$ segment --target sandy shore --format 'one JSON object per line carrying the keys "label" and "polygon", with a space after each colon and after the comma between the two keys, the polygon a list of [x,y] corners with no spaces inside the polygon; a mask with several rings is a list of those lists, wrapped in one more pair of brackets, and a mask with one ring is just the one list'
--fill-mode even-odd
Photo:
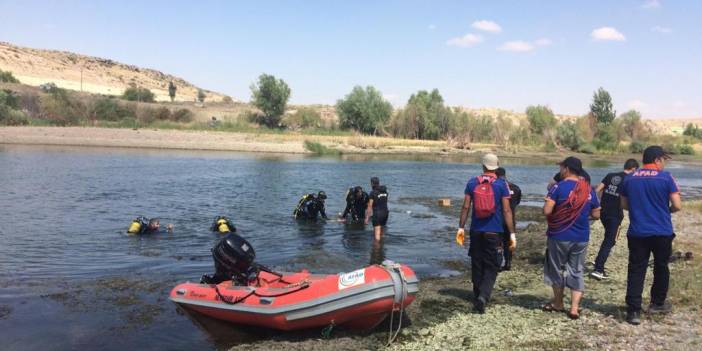
{"label": "sandy shore", "polygon": [[286,140],[278,137],[274,134],[266,135],[221,132],[139,129],[76,127],[0,127],[0,144],[54,145],[141,148],[235,151],[281,153],[305,153],[304,140]]}

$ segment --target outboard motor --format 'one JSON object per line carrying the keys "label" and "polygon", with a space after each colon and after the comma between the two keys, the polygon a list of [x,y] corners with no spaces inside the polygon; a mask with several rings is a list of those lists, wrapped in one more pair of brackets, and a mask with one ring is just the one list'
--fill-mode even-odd
{"label": "outboard motor", "polygon": [[200,283],[211,284],[217,284],[230,279],[234,285],[247,285],[249,281],[255,278],[258,272],[254,264],[255,252],[251,244],[242,237],[234,233],[230,233],[216,244],[212,251],[215,268],[215,273],[213,276],[203,275]]}

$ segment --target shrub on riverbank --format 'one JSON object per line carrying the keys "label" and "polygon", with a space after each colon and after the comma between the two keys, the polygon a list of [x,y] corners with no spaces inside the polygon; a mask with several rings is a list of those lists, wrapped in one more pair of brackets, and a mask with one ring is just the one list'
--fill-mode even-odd
{"label": "shrub on riverbank", "polygon": [[19,80],[16,79],[12,73],[13,72],[0,70],[0,82],[11,83],[19,83]]}
{"label": "shrub on riverbank", "polygon": [[134,86],[131,86],[125,90],[122,96],[122,98],[129,101],[148,102],[155,102],[155,96],[150,90],[146,88],[142,88]]}
{"label": "shrub on riverbank", "polygon": [[304,142],[305,149],[317,155],[322,156],[337,156],[342,154],[339,150],[329,148],[318,142],[306,140]]}

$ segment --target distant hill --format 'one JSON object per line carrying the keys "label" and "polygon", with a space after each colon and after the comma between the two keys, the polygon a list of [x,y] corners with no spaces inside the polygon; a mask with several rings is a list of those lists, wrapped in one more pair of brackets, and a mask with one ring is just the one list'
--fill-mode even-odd
{"label": "distant hill", "polygon": [[[112,60],[62,51],[27,48],[0,41],[0,69],[11,72],[22,83],[35,86],[51,82],[62,88],[81,91],[81,69],[82,71],[82,90],[86,92],[110,95],[121,95],[126,88],[131,84],[150,89],[156,96],[156,100],[163,101],[170,100],[168,93],[168,83],[172,80],[177,87],[176,101],[196,101],[198,88],[185,80],[159,71],[116,62]],[[203,89],[206,93],[208,102],[221,101],[226,95]]]}

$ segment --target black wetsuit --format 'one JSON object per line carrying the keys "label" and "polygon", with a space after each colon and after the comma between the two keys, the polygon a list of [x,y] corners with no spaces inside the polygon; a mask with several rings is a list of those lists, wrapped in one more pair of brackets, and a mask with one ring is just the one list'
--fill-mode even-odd
{"label": "black wetsuit", "polygon": [[320,214],[323,219],[328,219],[326,214],[325,205],[324,201],[310,194],[305,200],[301,201],[295,213],[296,220],[297,219],[317,220]]}
{"label": "black wetsuit", "polygon": [[347,215],[351,214],[351,221],[356,222],[365,221],[365,214],[368,202],[369,202],[369,195],[364,191],[361,192],[360,197],[356,192],[350,191],[346,199],[346,207],[341,217],[345,219]]}
{"label": "black wetsuit", "polygon": [[[521,189],[515,184],[510,182],[507,182],[511,197],[510,198],[510,208],[512,212],[513,218],[513,227],[516,231],[516,207],[520,204],[522,195]],[[505,249],[503,250],[504,260],[504,270],[511,270],[512,252],[508,248],[511,234],[508,229],[505,223],[503,234],[503,246]]]}
{"label": "black wetsuit", "polygon": [[388,220],[389,212],[387,204],[388,200],[388,194],[387,190],[385,186],[377,186],[370,192],[369,198],[373,201],[372,208],[372,217],[371,217],[373,226],[385,226]]}

